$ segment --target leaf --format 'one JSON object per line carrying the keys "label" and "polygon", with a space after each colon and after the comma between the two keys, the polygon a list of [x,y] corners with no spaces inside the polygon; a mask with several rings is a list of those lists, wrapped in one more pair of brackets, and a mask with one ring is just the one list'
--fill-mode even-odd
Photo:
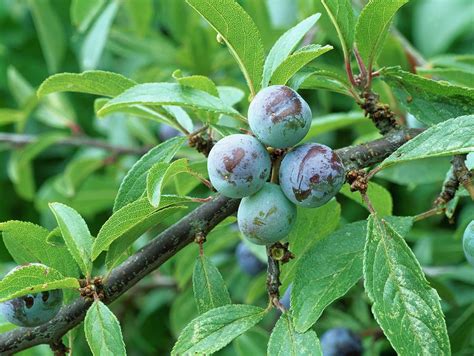
{"label": "leaf", "polygon": [[296,90],[301,89],[322,89],[331,91],[352,97],[350,90],[350,86],[345,78],[337,73],[327,70],[311,70],[301,71],[293,76],[289,83],[292,88]]}
{"label": "leaf", "polygon": [[262,87],[267,87],[274,72],[295,49],[304,36],[317,22],[321,14],[317,13],[307,18],[283,34],[275,43],[271,49],[265,61],[263,72]]}
{"label": "leaf", "polygon": [[397,68],[389,68],[383,71],[382,79],[389,84],[399,103],[418,120],[428,125],[433,125],[455,117],[472,114],[472,108],[474,105],[474,89],[463,87],[454,86],[446,82],[433,81],[411,73],[405,72]]}
{"label": "leaf", "polygon": [[58,70],[66,52],[67,46],[64,29],[52,5],[49,0],[45,0],[40,2],[34,0],[30,0],[28,3],[31,10],[33,19],[39,39],[43,54],[45,58],[49,73],[55,72]]}
{"label": "leaf", "polygon": [[25,112],[18,110],[6,108],[0,108],[0,126],[2,125],[6,125],[17,122],[22,121],[26,118],[27,114]]}
{"label": "leaf", "polygon": [[62,234],[67,247],[71,254],[78,264],[85,276],[89,277],[92,271],[92,266],[91,253],[93,240],[86,223],[77,211],[61,203],[50,203],[49,206],[55,217]]}
{"label": "leaf", "polygon": [[217,88],[214,82],[208,77],[200,75],[182,76],[181,70],[178,70],[173,73],[174,80],[175,78],[179,84],[204,91],[214,96],[219,96]]}
{"label": "leaf", "polygon": [[126,90],[136,85],[136,82],[121,75],[116,73],[97,70],[92,70],[79,73],[61,73],[50,76],[38,87],[37,96],[40,98],[46,95],[57,92],[74,92],[85,93],[103,96],[114,97],[120,94]]}
{"label": "leaf", "polygon": [[269,337],[268,332],[262,328],[257,326],[249,330],[235,339],[232,344],[238,356],[259,355],[265,355]]}
{"label": "leaf", "polygon": [[104,4],[106,0],[72,0],[70,10],[70,16],[73,24],[77,27],[79,32],[84,32],[88,28],[95,17]]}
{"label": "leaf", "polygon": [[180,355],[198,353],[212,353],[219,350],[231,342],[233,339],[242,334],[262,320],[267,311],[259,307],[248,305],[226,305],[209,311],[201,315],[189,323],[181,333],[172,351],[171,355]]}
{"label": "leaf", "polygon": [[450,349],[446,326],[440,304],[438,295],[435,290],[430,287],[417,260],[401,236],[384,219],[380,219],[375,215],[371,215],[368,220],[367,237],[364,255],[364,285],[369,297],[373,303],[372,310],[377,321],[397,353],[404,355],[426,354],[433,355],[450,355]]}
{"label": "leaf", "polygon": [[80,49],[79,57],[82,70],[95,69],[99,62],[105,46],[109,32],[111,26],[119,7],[119,3],[118,0],[112,0],[98,17],[88,32]]}
{"label": "leaf", "polygon": [[[291,251],[297,256],[301,256],[313,246],[318,241],[323,238],[336,229],[339,224],[341,208],[338,202],[333,199],[321,207],[311,209],[299,208],[297,214],[297,219],[288,239],[291,246]],[[295,271],[296,263],[290,263],[283,266],[281,278],[285,285],[291,280]]]}
{"label": "leaf", "polygon": [[471,71],[455,68],[429,68],[417,67],[416,72],[421,75],[428,76],[432,76],[437,80],[441,79],[449,81],[456,85],[464,86],[474,88],[474,73],[471,69]]}
{"label": "leaf", "polygon": [[325,308],[335,300],[343,296],[362,276],[362,266],[364,246],[366,237],[366,224],[364,220],[346,225],[327,236],[312,246],[307,252],[302,255],[297,263],[296,271],[292,289],[291,304],[295,328],[299,332],[305,332],[318,320]]}
{"label": "leaf", "polygon": [[354,40],[354,36],[356,24],[356,20],[352,6],[351,0],[321,0],[321,2],[325,8],[337,32],[343,50],[345,61],[348,62],[351,54]]}
{"label": "leaf", "polygon": [[96,356],[103,356],[107,355],[114,356],[126,355],[125,347],[119,322],[116,317],[105,304],[98,300],[96,300],[88,310],[84,322],[84,330],[86,338],[93,355]]}
{"label": "leaf", "polygon": [[55,181],[59,184],[56,185],[57,189],[64,193],[64,195],[69,196],[69,197],[74,196],[77,190],[84,181],[93,173],[99,169],[104,166],[104,158],[95,156],[83,156],[85,157],[80,157],[72,161],[65,167],[64,172],[62,179]]}
{"label": "leaf", "polygon": [[292,318],[287,312],[281,315],[274,327],[269,340],[267,354],[274,356],[300,356],[307,355],[322,356],[321,346],[314,330],[309,330],[304,333],[298,333],[295,329]]}
{"label": "leaf", "polygon": [[205,255],[199,255],[194,266],[193,279],[193,286],[194,296],[199,314],[202,314],[212,309],[226,305],[231,303],[230,296],[223,279],[219,271]]}
{"label": "leaf", "polygon": [[65,245],[59,246],[50,244],[47,239],[50,233],[48,230],[42,227],[28,222],[16,221],[11,220],[0,224],[0,231],[2,231],[3,241],[10,254],[18,265],[37,262],[53,268],[63,275],[70,277],[79,277],[79,270],[77,265],[70,254]]}
{"label": "leaf", "polygon": [[352,111],[345,113],[335,113],[322,116],[315,117],[312,121],[310,129],[305,139],[306,140],[314,137],[322,133],[334,131],[338,129],[363,123],[367,121],[363,114],[364,113]]}
{"label": "leaf", "polygon": [[230,51],[236,60],[246,80],[252,96],[253,96],[259,91],[262,78],[264,56],[264,51],[262,41],[257,27],[251,18],[235,0],[187,0],[187,3],[197,11],[217,31],[219,36],[224,40]]}
{"label": "leaf", "polygon": [[387,3],[385,0],[371,0],[363,9],[357,21],[355,33],[355,41],[361,57],[370,72],[373,65],[381,51],[384,45],[393,17],[400,7],[407,3],[410,0],[393,0]]}
{"label": "leaf", "polygon": [[380,164],[380,169],[391,166],[398,163],[419,159],[444,156],[467,153],[474,151],[474,115],[464,116],[451,119],[429,128],[400,147]]}
{"label": "leaf", "polygon": [[35,263],[26,265],[21,266],[7,274],[0,282],[0,303],[11,299],[31,293],[36,293],[56,289],[76,289],[80,287],[77,278],[64,277],[57,271],[50,267]]}
{"label": "leaf", "polygon": [[140,198],[145,191],[147,175],[149,170],[155,163],[162,162],[170,162],[171,160],[181,147],[187,138],[184,137],[175,137],[153,148],[140,158],[132,167],[124,178],[120,186],[115,202],[113,211],[116,211],[128,204]]}
{"label": "leaf", "polygon": [[149,171],[147,177],[147,196],[150,204],[155,208],[159,206],[163,185],[171,178],[180,173],[190,172],[188,160],[186,158],[182,158],[171,163],[159,162],[152,166]]}
{"label": "leaf", "polygon": [[[389,191],[382,186],[373,182],[369,182],[367,193],[368,197],[370,200],[374,209],[381,216],[392,215],[392,211],[393,205],[392,197]],[[367,207],[363,200],[359,192],[350,192],[350,186],[347,184],[341,188],[340,193],[361,205]]]}
{"label": "leaf", "polygon": [[217,88],[219,95],[219,96],[224,103],[229,106],[233,106],[238,103],[244,98],[245,94],[243,91],[237,88],[228,86],[218,86]]}
{"label": "leaf", "polygon": [[220,113],[239,118],[243,118],[235,109],[223,103],[220,99],[200,90],[171,83],[148,83],[144,84],[139,84],[127,90],[108,102],[98,111],[97,115],[102,116],[129,106],[138,105],[173,105],[193,108],[211,112]]}
{"label": "leaf", "polygon": [[316,58],[325,53],[333,49],[333,47],[329,45],[322,46],[318,45],[308,45],[298,50],[284,60],[274,71],[270,80],[270,84],[275,85],[284,85],[302,68]]}
{"label": "leaf", "polygon": [[158,222],[160,210],[170,206],[179,204],[190,200],[190,198],[183,198],[172,196],[162,196],[162,202],[160,207],[156,208],[151,205],[146,197],[137,200],[123,207],[115,212],[104,224],[101,228],[96,238],[93,243],[91,256],[93,260],[97,259],[101,252],[107,250],[111,243],[120,238],[127,238],[129,235],[134,237],[133,241]]}

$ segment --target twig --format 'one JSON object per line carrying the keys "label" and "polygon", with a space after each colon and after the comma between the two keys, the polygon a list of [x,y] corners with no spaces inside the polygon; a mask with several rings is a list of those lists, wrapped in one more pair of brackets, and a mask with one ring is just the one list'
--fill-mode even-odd
{"label": "twig", "polygon": [[269,299],[269,302],[283,312],[286,310],[279,301],[279,288],[281,284],[280,279],[280,268],[279,261],[274,258],[272,254],[272,246],[267,246],[267,256],[268,260],[267,269],[267,282],[266,282]]}
{"label": "twig", "polygon": [[474,187],[472,183],[472,172],[470,172],[465,163],[467,155],[463,154],[461,155],[457,155],[453,157],[452,162],[453,172],[459,183],[463,185],[470,195],[471,199],[474,200]]}

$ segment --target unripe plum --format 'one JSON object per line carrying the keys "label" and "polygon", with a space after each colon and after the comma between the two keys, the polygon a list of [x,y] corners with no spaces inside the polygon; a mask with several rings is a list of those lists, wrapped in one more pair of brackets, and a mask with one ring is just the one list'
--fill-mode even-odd
{"label": "unripe plum", "polygon": [[261,189],[269,177],[271,168],[271,162],[270,157],[264,146],[255,138],[249,135],[235,134],[223,138],[211,149],[208,159],[208,171],[211,182],[217,191],[226,196],[232,198],[242,198],[253,194]]}
{"label": "unripe plum", "polygon": [[307,143],[299,146],[285,155],[282,161],[279,173],[280,186],[289,200],[298,205],[305,207],[318,207],[324,204],[337,194],[345,180],[345,170],[341,160],[333,150],[326,146],[321,144]]}
{"label": "unripe plum", "polygon": [[286,86],[276,85],[262,89],[255,97],[250,104],[248,112],[248,117],[250,128],[260,141],[274,148],[284,148],[293,146],[302,140],[309,130],[311,125],[312,117],[311,111],[305,100],[297,93],[292,89]]}
{"label": "unripe plum", "polygon": [[474,265],[474,220],[469,223],[469,224],[466,228],[466,229],[463,236],[463,249],[467,260],[473,267]]}
{"label": "unripe plum", "polygon": [[321,342],[322,354],[325,356],[356,356],[361,355],[363,350],[361,341],[359,337],[350,330],[345,328],[334,328],[329,330],[322,334],[321,338]]}
{"label": "unripe plum", "polygon": [[63,292],[60,288],[56,290],[53,290],[29,294],[9,300],[0,304],[0,312],[6,320],[13,324],[24,327],[33,327],[41,325],[49,321],[56,316],[62,306],[63,296]]}
{"label": "unripe plum", "polygon": [[237,213],[239,227],[244,236],[250,241],[256,244],[264,245],[273,243],[286,237],[289,233],[296,219],[296,208],[285,196],[278,185],[271,183],[266,183],[264,187],[257,193],[251,196],[242,199]]}
{"label": "unripe plum", "polygon": [[236,249],[236,255],[237,261],[242,271],[251,276],[256,276],[265,269],[266,265],[259,259],[255,256],[245,243],[240,242]]}

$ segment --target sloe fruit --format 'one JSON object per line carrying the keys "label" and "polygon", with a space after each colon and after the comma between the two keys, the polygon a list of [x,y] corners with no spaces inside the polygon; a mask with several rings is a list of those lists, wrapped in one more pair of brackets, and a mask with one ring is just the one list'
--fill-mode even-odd
{"label": "sloe fruit", "polygon": [[208,159],[208,171],[211,182],[217,191],[226,196],[232,198],[242,198],[253,194],[261,189],[269,177],[271,168],[271,162],[270,157],[264,146],[255,138],[249,135],[235,134],[223,138],[211,149]]}
{"label": "sloe fruit", "polygon": [[30,294],[29,294],[9,300],[0,304],[0,313],[4,316],[6,320],[13,324],[24,327],[33,327],[41,325],[49,321],[56,316],[62,306],[63,296],[63,291],[59,289]]}
{"label": "sloe fruit", "polygon": [[345,328],[333,328],[325,332],[321,337],[321,344],[322,352],[323,356],[357,356],[362,354],[362,344],[360,338],[350,330]]}
{"label": "sloe fruit", "polygon": [[276,148],[284,148],[293,146],[302,140],[309,130],[311,125],[312,117],[311,111],[305,100],[297,93],[292,89],[286,86],[276,85],[262,89],[255,97],[250,104],[248,112],[248,117],[250,128],[260,141],[267,145]]}
{"label": "sloe fruit", "polygon": [[158,135],[161,141],[166,141],[174,137],[183,135],[180,131],[168,125],[161,124],[159,127]]}
{"label": "sloe fruit", "polygon": [[285,196],[278,185],[271,183],[266,183],[262,189],[257,193],[242,200],[239,207],[237,216],[240,230],[247,239],[255,244],[264,245],[273,243],[286,237],[290,231],[296,219],[296,207]]}
{"label": "sloe fruit", "polygon": [[466,228],[466,229],[463,236],[463,249],[467,260],[473,267],[474,265],[474,220],[469,223],[469,224]]}
{"label": "sloe fruit", "polygon": [[320,144],[309,143],[298,146],[293,150],[286,154],[282,161],[279,173],[280,186],[289,200],[298,205],[305,207],[318,207],[326,203],[339,191],[345,180],[345,170],[342,162],[335,152],[328,147]]}
{"label": "sloe fruit", "polygon": [[256,276],[266,268],[266,264],[256,257],[244,242],[240,242],[236,249],[236,255],[237,261],[242,271],[251,276]]}
{"label": "sloe fruit", "polygon": [[292,288],[292,284],[290,284],[287,288],[285,292],[280,300],[280,302],[288,311],[290,308],[290,300]]}

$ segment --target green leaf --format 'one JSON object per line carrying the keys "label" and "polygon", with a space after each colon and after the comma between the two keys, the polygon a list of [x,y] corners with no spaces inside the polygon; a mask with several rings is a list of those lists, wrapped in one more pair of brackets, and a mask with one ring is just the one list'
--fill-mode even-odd
{"label": "green leaf", "polygon": [[190,172],[188,160],[184,158],[172,162],[171,164],[163,162],[159,162],[152,166],[149,171],[147,177],[147,196],[150,203],[155,208],[159,206],[161,197],[162,190],[165,183],[171,178],[180,173]]}
{"label": "green leaf", "polygon": [[[291,247],[291,251],[297,256],[301,256],[313,246],[318,241],[323,238],[336,229],[339,224],[341,208],[338,202],[334,198],[326,204],[320,207],[312,209],[302,208],[298,208],[297,219],[293,228],[288,238]],[[288,263],[283,267],[281,278],[285,285],[288,281],[292,280],[296,265],[295,263]]]}
{"label": "green leaf", "polygon": [[173,73],[174,80],[175,78],[179,84],[204,91],[214,96],[219,96],[217,88],[214,82],[208,77],[200,75],[182,76],[181,70],[178,70]]}
{"label": "green leaf", "polygon": [[152,226],[158,223],[161,217],[160,210],[190,200],[189,198],[183,198],[172,196],[162,196],[162,202],[158,208],[152,207],[146,197],[141,198],[123,207],[115,212],[104,224],[101,228],[96,238],[93,243],[91,256],[93,261],[104,251],[108,249],[112,242],[120,238],[126,239],[130,236],[133,237],[132,242],[146,231]]}
{"label": "green leaf", "polygon": [[321,0],[321,1],[327,12],[337,32],[343,51],[346,62],[349,62],[350,54],[351,54],[354,40],[354,36],[356,24],[356,20],[352,6],[351,0]]}
{"label": "green leaf", "polygon": [[[373,207],[377,213],[381,216],[392,215],[392,211],[393,205],[392,197],[389,191],[382,186],[373,182],[369,182],[367,194],[371,202]],[[362,198],[359,192],[350,192],[350,186],[347,184],[342,187],[340,193],[361,205],[366,207],[365,203]]]}
{"label": "green leaf", "polygon": [[368,232],[364,255],[364,285],[369,297],[373,303],[372,310],[377,321],[394,348],[401,355],[425,354],[430,355],[450,355],[450,347],[444,317],[436,291],[430,287],[417,260],[403,239],[388,222],[371,214],[368,221]]}
{"label": "green leaf", "polygon": [[77,211],[61,203],[50,203],[49,206],[55,217],[62,234],[67,247],[71,254],[78,264],[85,276],[90,276],[92,269],[91,253],[93,240],[86,223]]}
{"label": "green leaf", "polygon": [[88,310],[84,322],[84,330],[86,338],[93,355],[96,356],[115,356],[126,355],[125,347],[119,322],[116,317],[105,304],[98,300],[94,302]]}
{"label": "green leaf", "polygon": [[8,173],[10,178],[15,185],[15,188],[18,194],[23,198],[31,201],[35,197],[36,186],[34,178],[32,163],[33,159],[51,146],[65,138],[64,134],[52,133],[40,135],[36,142],[34,142],[21,149],[12,152],[8,168]]}
{"label": "green leaf", "polygon": [[298,332],[305,332],[318,320],[325,308],[335,300],[343,296],[362,276],[362,266],[364,246],[366,237],[366,221],[361,221],[348,224],[313,245],[311,249],[302,255],[297,263],[296,271],[292,289],[291,305],[295,327]]}
{"label": "green leaf", "polygon": [[338,129],[363,123],[366,123],[367,121],[362,112],[355,112],[339,113],[329,114],[327,115],[315,117],[312,121],[310,129],[306,136],[305,140],[312,138],[322,133],[334,131]]}
{"label": "green leaf", "polygon": [[220,113],[239,118],[243,118],[235,109],[225,104],[220,99],[200,90],[171,83],[148,83],[144,84],[139,84],[127,90],[108,102],[98,111],[97,115],[102,116],[129,106],[138,105],[173,105],[193,108],[211,112]]}
{"label": "green leaf", "polygon": [[63,276],[57,271],[50,267],[35,263],[21,266],[7,274],[0,282],[0,303],[11,299],[31,293],[36,293],[56,289],[76,289],[80,287],[77,279]]}
{"label": "green leaf", "polygon": [[318,356],[322,356],[321,346],[314,330],[310,330],[304,333],[300,333],[296,331],[292,319],[288,313],[283,313],[274,327],[269,340],[267,354],[274,356],[307,356],[311,355]]}
{"label": "green leaf", "polygon": [[127,13],[135,33],[140,36],[144,36],[153,28],[154,12],[154,0],[126,0],[124,3]]}
{"label": "green leaf", "polygon": [[218,86],[217,88],[219,95],[219,96],[224,103],[229,106],[233,106],[238,103],[244,98],[245,94],[243,91],[237,88],[228,86]]}
{"label": "green leaf", "polygon": [[230,51],[236,60],[246,80],[252,96],[253,96],[259,91],[262,78],[264,56],[264,51],[262,41],[257,27],[251,18],[235,0],[187,0],[187,3],[195,9],[217,31],[219,36],[224,40]]}
{"label": "green leaf", "polygon": [[0,230],[3,236],[3,242],[16,263],[20,265],[24,264],[37,262],[53,268],[65,276],[72,277],[79,277],[79,270],[77,265],[64,244],[62,246],[54,245],[48,242],[49,231],[42,227],[28,222],[16,221],[11,220],[0,224]]}
{"label": "green leaf", "polygon": [[399,163],[419,159],[467,153],[474,151],[474,115],[464,116],[451,119],[429,128],[400,147],[381,163],[379,167],[384,168]]}
{"label": "green leaf", "polygon": [[28,3],[31,10],[33,19],[39,38],[43,54],[45,58],[49,73],[56,72],[59,68],[67,49],[67,44],[64,29],[52,5],[49,0],[45,0],[40,2],[34,0],[30,0]]}
{"label": "green leaf", "polygon": [[212,309],[226,305],[231,303],[230,296],[223,279],[219,271],[205,255],[199,255],[194,266],[193,279],[193,290],[196,303],[199,314],[202,314]]}
{"label": "green leaf", "polygon": [[259,307],[248,305],[226,305],[209,311],[201,315],[189,323],[181,333],[172,351],[171,355],[180,355],[198,353],[204,353],[209,354],[219,350],[231,342],[233,339],[242,334],[262,320],[267,311]]}
{"label": "green leaf", "polygon": [[117,12],[119,5],[118,0],[112,0],[98,17],[88,32],[80,49],[80,55],[79,53],[81,67],[83,70],[94,69],[97,67],[106,44],[110,28]]}
{"label": "green leaf", "polygon": [[104,158],[100,157],[84,156],[85,157],[80,157],[70,162],[66,167],[63,174],[62,179],[58,179],[56,182],[56,188],[65,194],[63,195],[70,197],[74,196],[81,184],[93,173],[99,169],[104,166]]}
{"label": "green leaf", "polygon": [[28,114],[20,110],[11,109],[7,108],[0,108],[0,126],[2,125],[6,125],[17,122],[22,121],[26,118],[27,115]]}
{"label": "green leaf", "polygon": [[74,92],[85,93],[103,96],[114,97],[120,94],[126,90],[136,85],[136,82],[121,75],[116,73],[96,70],[79,73],[61,73],[50,76],[38,87],[37,96],[40,98],[46,95],[57,92]]}
{"label": "green leaf", "polygon": [[235,339],[232,344],[238,356],[259,355],[265,355],[269,337],[268,332],[262,328],[257,326],[249,330]]}
{"label": "green leaf", "polygon": [[300,89],[322,89],[331,91],[353,97],[349,90],[350,86],[345,78],[337,73],[327,70],[312,70],[301,71],[293,76],[289,83],[292,88],[296,90]]}
{"label": "green leaf", "polygon": [[265,61],[263,72],[262,87],[267,87],[274,72],[287,58],[295,49],[304,36],[317,22],[321,14],[317,13],[307,18],[283,34],[276,42],[271,49]]}
{"label": "green leaf", "polygon": [[72,0],[70,10],[70,16],[73,24],[77,27],[79,32],[84,32],[90,25],[104,4],[106,0]]}
{"label": "green leaf", "polygon": [[284,85],[302,68],[316,58],[325,53],[333,49],[333,47],[329,45],[322,46],[318,45],[308,45],[298,50],[284,60],[274,71],[271,77],[270,84],[275,85]]}
{"label": "green leaf", "polygon": [[355,33],[355,41],[361,57],[368,69],[371,70],[373,65],[381,51],[384,45],[393,17],[400,7],[407,3],[410,0],[393,0],[389,2],[382,0],[371,0],[363,9],[357,21]]}
{"label": "green leaf", "polygon": [[436,79],[442,79],[451,82],[456,85],[464,86],[474,88],[474,73],[471,69],[471,71],[455,68],[431,68],[417,67],[416,72],[421,75],[428,76],[432,76]]}
{"label": "green leaf", "polygon": [[474,89],[463,87],[454,86],[446,82],[433,81],[411,73],[405,72],[397,68],[389,68],[383,71],[382,79],[389,84],[398,101],[403,107],[420,121],[428,125],[436,124],[455,117],[472,114],[472,108],[474,105]]}
{"label": "green leaf", "polygon": [[141,197],[145,191],[148,171],[155,163],[162,162],[170,162],[171,160],[181,147],[187,138],[183,137],[175,137],[153,148],[139,159],[128,172],[121,184],[115,202],[113,211],[116,211]]}

